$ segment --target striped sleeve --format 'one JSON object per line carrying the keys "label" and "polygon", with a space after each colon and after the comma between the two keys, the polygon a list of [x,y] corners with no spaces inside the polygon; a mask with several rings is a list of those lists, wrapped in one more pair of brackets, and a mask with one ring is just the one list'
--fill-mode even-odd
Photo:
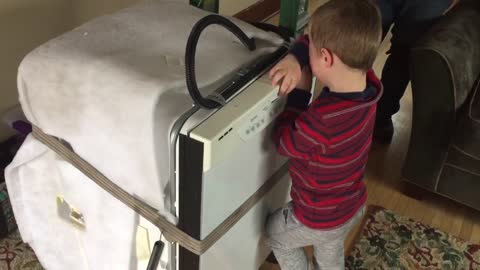
{"label": "striped sleeve", "polygon": [[315,108],[308,105],[311,95],[308,91],[296,89],[289,94],[287,104],[285,110],[278,118],[275,124],[273,134],[275,143],[280,154],[292,158],[310,160],[312,156],[320,154],[315,150],[320,147],[324,155],[328,141],[328,136],[326,132],[326,127],[315,116]]}

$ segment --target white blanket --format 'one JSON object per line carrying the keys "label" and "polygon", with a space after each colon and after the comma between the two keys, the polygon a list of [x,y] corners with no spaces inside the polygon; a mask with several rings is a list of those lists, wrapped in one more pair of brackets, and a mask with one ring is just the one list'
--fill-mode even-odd
{"label": "white blanket", "polygon": [[[41,143],[29,136],[6,171],[6,179],[14,212],[23,240],[31,245],[43,266],[50,270],[82,270],[105,269],[125,270],[136,269],[135,238],[138,217],[133,211],[102,189],[67,162],[63,161],[54,153]],[[64,219],[59,217],[57,201],[58,197],[62,197],[83,216],[84,227],[73,225],[68,218]]]}
{"label": "white blanket", "polygon": [[[76,152],[122,188],[157,209],[174,223],[176,221],[165,209],[166,186],[169,180],[169,132],[175,120],[192,106],[192,101],[186,89],[183,61],[187,38],[194,24],[209,13],[177,1],[160,1],[143,3],[116,13],[96,19],[43,45],[29,54],[20,65],[18,76],[18,86],[21,104],[27,118],[45,132],[68,141]],[[257,51],[249,52],[231,33],[219,26],[213,26],[207,29],[202,36],[197,51],[197,75],[201,87],[213,84],[242,65],[261,55],[274,50],[282,43],[276,35],[262,31],[232,18],[249,36],[257,39]]]}

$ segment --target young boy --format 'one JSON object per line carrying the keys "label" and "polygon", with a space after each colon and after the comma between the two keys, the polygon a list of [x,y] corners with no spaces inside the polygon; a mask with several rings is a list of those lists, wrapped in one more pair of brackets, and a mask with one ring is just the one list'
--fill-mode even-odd
{"label": "young boy", "polygon": [[[285,111],[279,116],[274,131],[274,139],[280,154],[290,157],[290,175],[292,179],[291,203],[271,215],[266,226],[268,242],[283,270],[306,270],[311,268],[303,247],[313,245],[315,259],[314,263],[315,269],[344,269],[344,241],[350,230],[362,217],[366,200],[366,188],[363,182],[363,177],[371,143],[375,118],[376,104],[382,93],[382,86],[371,70],[374,61],[376,57],[382,35],[381,21],[379,12],[375,5],[368,0],[331,0],[315,11],[311,18],[309,36],[304,36],[294,44],[289,54],[271,70],[270,76],[274,85],[280,83],[280,95],[289,95]],[[312,73],[320,82],[326,86],[320,96],[309,105]]]}

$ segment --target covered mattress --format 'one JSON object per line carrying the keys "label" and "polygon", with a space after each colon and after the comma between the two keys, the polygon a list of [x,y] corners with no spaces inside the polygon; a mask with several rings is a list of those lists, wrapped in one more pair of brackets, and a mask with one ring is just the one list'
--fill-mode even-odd
{"label": "covered mattress", "polygon": [[[74,151],[122,188],[158,210],[174,223],[175,219],[165,208],[169,177],[169,135],[173,124],[178,117],[192,107],[192,101],[186,89],[184,65],[184,58],[187,39],[194,24],[209,13],[178,1],[162,0],[142,3],[116,13],[95,19],[41,46],[27,55],[20,65],[18,75],[18,86],[21,104],[27,118],[46,133],[63,139],[70,143]],[[265,32],[243,22],[229,18],[251,37],[256,37],[257,50],[250,52],[239,42],[235,36],[220,26],[210,26],[202,35],[197,50],[197,77],[200,88],[216,84],[241,66],[264,54],[272,52],[283,42],[276,34]]]}

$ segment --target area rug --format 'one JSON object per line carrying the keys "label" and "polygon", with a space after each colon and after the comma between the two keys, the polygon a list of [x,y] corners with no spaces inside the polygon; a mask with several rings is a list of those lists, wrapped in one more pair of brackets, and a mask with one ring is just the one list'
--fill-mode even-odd
{"label": "area rug", "polygon": [[15,230],[6,237],[0,240],[0,269],[3,270],[45,270],[38,261],[33,251],[27,244],[23,243],[18,230]]}
{"label": "area rug", "polygon": [[407,269],[430,270],[436,269],[451,270],[480,270],[480,245],[468,242],[426,225],[409,218],[398,215],[391,211],[373,205],[369,210],[365,218],[362,229],[355,243],[346,259],[346,269],[365,270],[387,270]]}

